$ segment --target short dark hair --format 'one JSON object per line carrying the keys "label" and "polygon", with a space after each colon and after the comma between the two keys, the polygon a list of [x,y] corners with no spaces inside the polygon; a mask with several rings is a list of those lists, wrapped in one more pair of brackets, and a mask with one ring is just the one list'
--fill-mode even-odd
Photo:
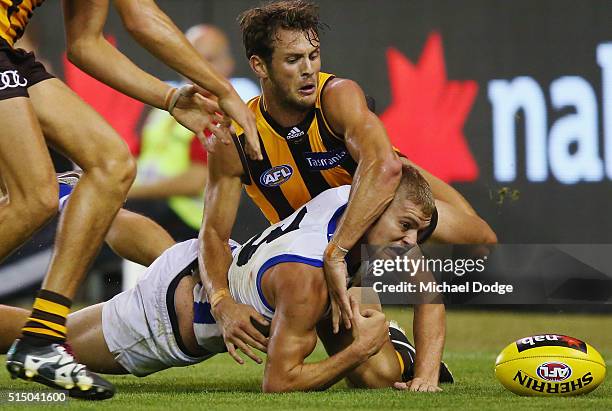
{"label": "short dark hair", "polygon": [[240,15],[238,19],[242,32],[244,45],[247,58],[249,59],[254,55],[261,57],[266,63],[270,63],[273,52],[273,48],[277,30],[282,29],[301,31],[305,33],[312,45],[319,44],[319,31],[324,28],[319,19],[319,8],[316,4],[303,0],[287,0],[273,2],[247,10]]}
{"label": "short dark hair", "polygon": [[396,198],[410,200],[422,208],[423,213],[428,216],[432,215],[435,208],[435,204],[433,194],[430,185],[417,169],[413,165],[403,164],[401,181],[397,190],[397,194]]}

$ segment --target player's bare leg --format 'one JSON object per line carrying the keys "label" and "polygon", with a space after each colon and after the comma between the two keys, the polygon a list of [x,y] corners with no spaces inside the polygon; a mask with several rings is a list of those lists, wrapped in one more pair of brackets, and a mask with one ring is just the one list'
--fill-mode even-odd
{"label": "player's bare leg", "polygon": [[35,113],[29,99],[25,97],[16,97],[0,101],[0,131],[0,176],[4,193],[0,202],[0,262],[22,244],[38,229],[56,214],[57,206],[57,188],[53,166]]}
{"label": "player's bare leg", "polygon": [[[125,143],[106,121],[59,80],[51,79],[30,87],[29,91],[35,111],[47,140],[79,165],[84,171],[79,183],[71,194],[71,198],[63,212],[56,240],[55,252],[51,261],[49,272],[43,284],[43,288],[73,298],[91,261],[97,253],[115,215],[123,203],[135,176],[135,163],[128,151]],[[62,101],[62,107],[57,106],[58,101]]]}
{"label": "player's bare leg", "polygon": [[113,250],[118,255],[127,260],[140,264],[144,266],[148,266],[165,251],[176,243],[167,231],[155,222],[147,217],[121,208],[117,214],[106,236],[106,242]]}
{"label": "player's bare leg", "polygon": [[[80,100],[70,89],[57,79],[50,79],[31,86],[28,90],[34,111],[47,141],[73,160],[83,169],[84,173],[61,217],[50,267],[34,305],[32,313],[23,329],[24,338],[13,345],[7,357],[7,367],[13,376],[34,380],[53,387],[70,390],[70,395],[91,399],[109,398],[115,393],[112,385],[89,371],[81,364],[76,363],[62,345],[65,341],[67,332],[65,322],[73,298],[90,264],[100,247],[112,220],[123,202],[135,175],[135,165],[125,144],[113,129],[95,111]],[[57,184],[53,182],[45,185],[57,189]]]}
{"label": "player's bare leg", "polygon": [[22,308],[14,307],[0,304],[0,353],[5,354],[11,345],[21,334],[21,329],[29,316],[30,312]]}
{"label": "player's bare leg", "polygon": [[102,311],[104,303],[100,303],[93,306],[87,307],[71,314],[68,318],[68,341],[79,362],[84,363],[91,371],[107,374],[129,374],[115,359],[114,356],[109,350],[104,337],[102,325]]}
{"label": "player's bare leg", "polygon": [[[83,363],[93,371],[110,374],[127,374],[126,370],[116,362],[114,356],[110,353],[102,332],[102,311],[103,303],[101,303],[78,311],[69,315],[67,323],[69,330],[68,341],[79,362]],[[5,353],[14,339],[19,337],[22,326],[29,316],[30,312],[22,308],[0,305],[0,353]]]}
{"label": "player's bare leg", "polygon": [[[174,245],[175,241],[167,231],[154,221],[147,217],[122,208],[117,213],[105,237],[105,241],[117,255],[129,261],[148,266],[165,251]],[[60,186],[60,214],[62,211],[82,175],[81,171],[72,171],[57,174],[57,180]]]}

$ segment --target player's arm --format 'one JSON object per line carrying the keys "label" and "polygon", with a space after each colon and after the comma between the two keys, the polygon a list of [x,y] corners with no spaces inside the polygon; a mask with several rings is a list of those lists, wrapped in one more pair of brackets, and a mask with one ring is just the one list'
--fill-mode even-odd
{"label": "player's arm", "polygon": [[[158,8],[153,0],[116,0],[115,4],[128,30],[141,44],[168,65],[193,80],[198,85],[216,94],[219,99],[219,105],[197,93],[195,88],[189,88],[180,93],[176,105],[171,114],[184,126],[199,134],[213,122],[221,119],[214,113],[223,110],[245,128],[248,137],[255,135],[248,141],[254,141],[256,137],[255,122],[252,114],[241,100],[228,81],[219,76],[197,53],[167,16]],[[94,77],[125,94],[158,108],[168,110],[174,89],[138,67],[108,42],[103,35],[103,29],[108,14],[109,0],[63,0],[68,57],[76,65]],[[251,148],[259,153],[258,141]]]}
{"label": "player's arm", "polygon": [[227,146],[216,142],[217,147],[208,155],[209,180],[205,192],[205,204],[204,219],[199,236],[199,259],[200,276],[209,299],[213,305],[211,311],[222,331],[228,352],[241,365],[244,361],[236,352],[237,347],[256,362],[261,362],[261,359],[250,350],[249,345],[262,351],[266,350],[267,338],[252,325],[251,318],[265,326],[269,325],[265,318],[250,306],[236,303],[229,294],[228,272],[232,259],[231,251],[228,242],[236,217],[242,189],[241,178],[244,172],[235,145]]}
{"label": "player's arm", "polygon": [[414,306],[413,331],[414,335],[416,351],[414,378],[404,386],[411,391],[437,391],[440,368],[445,340],[445,308],[443,304],[422,304]]}
{"label": "player's arm", "polygon": [[435,199],[441,200],[454,206],[465,213],[471,215],[476,215],[476,212],[471,205],[458,191],[448,184],[411,161],[402,154],[401,153],[400,159],[403,163],[415,167],[427,181],[430,186]]}
{"label": "player's arm", "polygon": [[114,88],[128,95],[151,105],[165,110],[164,100],[171,87],[160,80],[140,69],[106,40],[103,35],[103,29],[108,14],[109,0],[63,0],[68,59],[76,65],[94,77]]}
{"label": "player's arm", "polygon": [[296,263],[284,263],[267,272],[264,281],[271,285],[273,294],[271,304],[275,305],[275,314],[272,321],[266,366],[264,374],[263,392],[281,392],[323,390],[333,385],[351,371],[379,351],[387,337],[387,325],[383,313],[367,310],[365,318],[361,316],[356,300],[352,302],[355,313],[353,331],[355,338],[352,344],[342,351],[322,361],[314,363],[304,363],[315,347],[317,340],[316,325],[325,312],[327,304],[327,290],[319,268]]}
{"label": "player's arm", "polygon": [[198,163],[192,163],[186,171],[178,175],[159,179],[151,182],[140,184],[135,184],[130,190],[128,194],[128,199],[152,199],[167,198],[173,196],[185,196],[194,197],[199,196],[206,185],[208,177],[208,169],[204,164]]}
{"label": "player's arm", "polygon": [[439,220],[435,230],[430,238],[432,242],[451,244],[490,244],[497,243],[497,238],[495,233],[491,228],[483,219],[478,216],[476,212],[467,200],[456,190],[451,186],[420,167],[404,157],[400,157],[402,162],[416,167],[428,182],[434,195]]}
{"label": "player's arm", "polygon": [[401,177],[401,162],[392,147],[383,125],[376,115],[369,110],[364,93],[356,83],[346,79],[335,79],[325,88],[323,94],[323,111],[331,127],[336,134],[344,136],[346,145],[351,156],[358,164],[353,180],[350,197],[347,208],[329,245],[325,251],[325,269],[332,300],[333,319],[334,329],[337,330],[338,324],[339,308],[345,325],[349,329],[351,312],[345,287],[346,269],[344,261],[345,250],[351,249],[373,223],[382,213],[393,198]]}
{"label": "player's arm", "polygon": [[[167,15],[158,7],[154,0],[113,0],[125,26],[130,33],[141,45],[158,58],[179,73],[201,87],[217,96],[220,108],[245,129],[247,143],[246,152],[261,160],[261,155],[257,135],[254,115],[246,106],[228,80],[219,75],[205,59],[201,57],[195,49]],[[230,140],[223,140],[228,145]]]}
{"label": "player's arm", "polygon": [[493,244],[497,243],[497,238],[494,232],[485,221],[475,214],[468,213],[449,203],[436,199],[436,208],[438,212],[438,223],[430,239],[431,242],[449,244]]}

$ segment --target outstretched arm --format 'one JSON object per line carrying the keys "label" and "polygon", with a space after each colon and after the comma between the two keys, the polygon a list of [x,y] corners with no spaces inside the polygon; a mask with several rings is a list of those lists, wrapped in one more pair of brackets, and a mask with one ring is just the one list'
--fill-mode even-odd
{"label": "outstretched arm", "polygon": [[208,62],[201,57],[174,23],[157,5],[154,0],[113,0],[114,4],[125,27],[135,40],[157,58],[165,63],[177,72],[188,78],[198,85],[211,92],[221,98],[225,97],[234,91],[228,81],[216,72]]}
{"label": "outstretched arm", "polygon": [[344,136],[346,145],[353,159],[359,163],[353,179],[350,197],[347,208],[329,245],[325,251],[325,272],[332,299],[333,331],[337,331],[341,317],[346,327],[350,328],[351,312],[346,291],[346,282],[347,270],[344,262],[345,250],[351,249],[371,225],[382,213],[393,198],[401,177],[401,162],[392,147],[383,125],[376,115],[368,109],[364,93],[358,85],[350,80],[338,79],[333,81],[325,89],[323,95],[323,111],[332,129],[339,135]]}
{"label": "outstretched arm", "polygon": [[228,273],[232,258],[228,242],[236,217],[242,189],[241,177],[244,172],[235,145],[226,146],[216,143],[217,147],[210,153],[208,159],[209,181],[206,187],[204,219],[199,236],[199,253],[198,257],[201,280],[212,305],[211,310],[223,334],[224,340],[229,353],[238,364],[244,364],[243,360],[236,352],[237,348],[259,363],[262,361],[248,346],[254,347],[262,351],[266,350],[267,340],[262,333],[255,328],[251,322],[252,319],[265,326],[269,325],[265,318],[250,306],[236,303],[229,294]]}
{"label": "outstretched arm", "polygon": [[[245,130],[249,144],[250,154],[257,158],[261,155],[258,142],[254,117],[227,80],[221,77],[193,48],[167,15],[160,10],[153,0],[115,0],[116,7],[127,29],[140,44],[169,66],[195,83],[218,97],[219,105],[197,93],[195,88],[179,96],[175,109],[170,112],[179,122],[199,135],[214,122],[220,119],[214,113],[223,111],[236,120]],[[103,35],[103,29],[108,14],[109,0],[63,0],[68,56],[73,63],[94,77],[125,94],[158,108],[168,109],[173,89],[163,82],[140,69],[106,40]]]}
{"label": "outstretched arm", "polygon": [[493,244],[497,243],[497,238],[494,232],[484,220],[474,213],[469,213],[455,206],[443,201],[436,199],[435,203],[437,208],[439,221],[430,239],[432,242],[450,244]]}
{"label": "outstretched arm", "polygon": [[273,288],[272,295],[275,312],[271,327],[269,347],[263,383],[263,392],[281,392],[323,390],[331,386],[380,350],[383,344],[387,339],[387,324],[382,313],[367,309],[362,317],[356,300],[351,300],[353,310],[356,314],[353,319],[353,329],[354,341],[345,349],[322,361],[314,363],[304,363],[315,347],[317,339],[316,325],[323,315],[327,305],[327,293],[321,269],[297,263],[285,263],[271,269],[264,278],[264,289]]}
{"label": "outstretched arm", "polygon": [[406,389],[411,391],[430,392],[436,392],[441,390],[438,385],[439,383],[440,363],[442,358],[445,340],[445,308],[443,304],[421,304],[414,307],[413,329],[416,351],[415,366],[415,370],[413,379],[406,383],[396,383],[395,387],[399,389]]}
{"label": "outstretched arm", "polygon": [[492,244],[497,243],[497,238],[495,233],[487,223],[478,216],[476,212],[467,200],[456,190],[451,186],[420,167],[404,157],[400,157],[402,162],[416,167],[429,183],[436,200],[436,207],[438,211],[439,221],[431,237],[432,242],[451,244]]}
{"label": "outstretched arm", "polygon": [[208,177],[208,170],[205,165],[198,163],[192,163],[186,171],[178,175],[159,179],[154,181],[141,184],[135,184],[130,190],[128,194],[128,199],[153,199],[166,198],[179,195],[184,196],[195,197],[201,195],[206,185]]}

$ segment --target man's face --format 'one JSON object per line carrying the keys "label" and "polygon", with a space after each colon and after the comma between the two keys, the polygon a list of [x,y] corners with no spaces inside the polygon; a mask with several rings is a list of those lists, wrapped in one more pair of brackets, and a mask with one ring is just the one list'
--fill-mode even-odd
{"label": "man's face", "polygon": [[291,30],[277,29],[272,57],[268,67],[268,74],[276,96],[284,103],[298,110],[308,110],[316,104],[318,75],[321,67],[319,43],[311,39],[317,38],[312,31],[309,36],[305,32]]}
{"label": "man's face", "polygon": [[408,199],[404,199],[400,201],[393,201],[374,225],[370,228],[366,234],[366,241],[368,245],[381,246],[393,245],[398,246],[411,246],[417,244],[418,231],[424,229],[429,226],[431,219],[431,215],[425,215],[420,206]]}

